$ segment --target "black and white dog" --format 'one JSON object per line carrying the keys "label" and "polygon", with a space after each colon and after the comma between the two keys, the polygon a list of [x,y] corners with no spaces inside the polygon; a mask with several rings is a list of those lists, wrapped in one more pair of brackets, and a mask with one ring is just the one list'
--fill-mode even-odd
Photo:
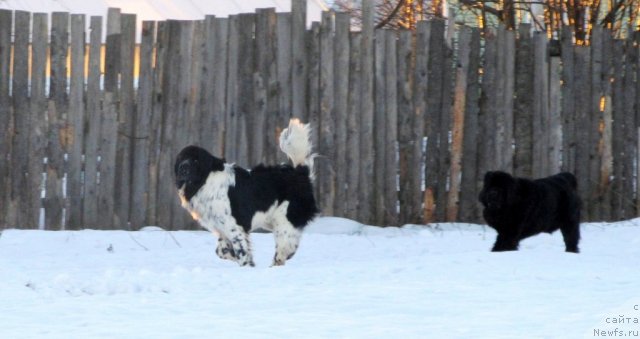
{"label": "black and white dog", "polygon": [[271,230],[275,237],[276,247],[273,265],[283,265],[297,250],[303,229],[318,213],[312,185],[313,173],[313,159],[309,124],[302,124],[298,119],[292,119],[288,127],[280,134],[280,148],[291,160],[293,165],[284,164],[273,166],[258,165],[249,171],[212,155],[204,149],[196,146],[189,146],[183,149],[177,157],[174,168],[177,188],[182,205],[202,227],[218,235],[217,255],[221,258],[236,261],[242,266],[254,266],[249,235],[249,231],[259,228]]}

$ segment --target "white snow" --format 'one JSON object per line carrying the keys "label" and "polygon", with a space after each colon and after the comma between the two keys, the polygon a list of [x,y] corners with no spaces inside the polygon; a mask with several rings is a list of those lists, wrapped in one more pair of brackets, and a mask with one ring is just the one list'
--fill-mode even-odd
{"label": "white snow", "polygon": [[581,254],[565,254],[561,234],[541,235],[523,241],[519,252],[490,253],[496,232],[487,227],[467,224],[412,225],[401,228],[376,228],[337,218],[320,218],[306,230],[298,253],[283,267],[269,267],[274,251],[274,243],[271,234],[252,234],[257,268],[243,268],[215,256],[215,237],[206,231],[167,232],[156,227],[149,227],[137,232],[115,231],[70,231],[4,230],[0,237],[0,338],[273,338],[417,338],[541,338],[576,338],[612,335],[614,328],[628,336],[639,336],[640,297],[638,261],[640,257],[640,219],[610,224],[598,223],[582,224]]}

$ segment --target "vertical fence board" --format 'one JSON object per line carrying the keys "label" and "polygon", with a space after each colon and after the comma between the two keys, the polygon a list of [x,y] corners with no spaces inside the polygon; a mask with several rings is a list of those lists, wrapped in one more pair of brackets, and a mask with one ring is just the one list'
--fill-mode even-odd
{"label": "vertical fence board", "polygon": [[[482,79],[482,91],[480,103],[479,122],[479,135],[490,135],[494,131],[495,121],[495,94],[492,92],[496,82],[496,64],[495,62],[497,50],[497,40],[494,32],[490,30],[485,33],[485,42],[484,61]],[[500,169],[495,167],[495,138],[483,138],[479,140],[478,155],[478,170],[481,178],[485,172]]]}
{"label": "vertical fence board", "polygon": [[132,14],[122,14],[120,18],[121,24],[120,33],[120,58],[118,62],[120,73],[119,81],[120,85],[118,121],[118,130],[116,164],[115,202],[116,224],[123,228],[130,229],[129,220],[131,205],[131,187],[132,155],[131,150],[133,142],[134,114],[134,61],[135,39],[135,28],[136,16]]}
{"label": "vertical fence board", "polygon": [[[306,46],[308,59],[307,63],[308,87],[308,96],[307,100],[308,104],[307,111],[307,119],[314,131],[311,135],[312,144],[316,147],[319,147],[320,109],[320,94],[319,90],[320,72],[320,25],[318,22],[314,22],[310,30],[307,31]],[[319,189],[319,185],[315,185],[316,193]]]}
{"label": "vertical fence board", "polygon": [[[201,99],[202,91],[196,90],[200,87],[205,75],[203,67],[204,59],[204,51],[205,47],[204,42],[204,20],[193,21],[193,26],[190,41],[190,64],[186,64],[189,69],[189,79],[185,82],[185,86],[187,103],[186,109],[187,129],[187,137],[185,140],[190,144],[197,144],[202,145],[202,135],[201,137],[202,128],[201,124],[202,118],[202,103]],[[209,95],[209,93],[204,94]]]}
{"label": "vertical fence board", "polygon": [[122,226],[120,225],[114,225],[114,190],[116,173],[115,168],[117,137],[117,102],[115,102],[115,93],[108,92],[104,92],[103,103],[101,112],[102,120],[101,119],[100,143],[99,147],[101,152],[100,179],[100,185],[98,193],[98,219],[101,223],[102,229],[111,229],[115,226]]}
{"label": "vertical fence board", "polygon": [[7,216],[10,199],[10,188],[9,184],[10,180],[10,172],[9,159],[11,140],[11,125],[10,81],[11,41],[12,23],[12,12],[8,10],[0,10],[0,229],[2,229],[14,226],[9,224]]}
{"label": "vertical fence board", "polygon": [[[361,54],[362,38],[362,34],[351,32],[349,37],[350,41],[349,64],[349,88],[346,137],[347,146],[346,149],[346,155],[352,165],[360,163],[360,134],[359,134],[361,98],[361,63],[362,59]],[[359,203],[359,172],[360,166],[348,166],[346,175],[348,184],[346,188],[346,207],[345,216],[354,219],[358,219]]]}
{"label": "vertical fence board", "polygon": [[212,141],[213,145],[212,150],[219,154],[223,155],[227,122],[225,119],[226,109],[226,90],[227,70],[226,66],[228,61],[227,57],[228,45],[228,30],[229,20],[225,18],[219,18],[214,20],[215,34],[214,65],[213,64],[214,82],[214,88],[212,108],[213,129],[214,137]]}
{"label": "vertical fence board", "polygon": [[63,211],[64,207],[63,180],[65,169],[64,155],[67,150],[63,133],[67,117],[68,105],[67,82],[67,63],[69,40],[69,13],[61,12],[53,12],[51,18],[50,61],[51,65],[50,76],[48,120],[48,130],[46,178],[46,193],[43,204],[45,208],[45,229],[58,230],[64,228]]}
{"label": "vertical fence board", "polygon": [[240,14],[238,22],[239,26],[238,67],[238,110],[237,119],[238,123],[235,145],[237,148],[237,158],[233,160],[243,166],[249,167],[258,164],[250,162],[250,156],[252,151],[250,140],[251,127],[250,123],[253,116],[255,107],[253,97],[254,92],[253,88],[255,65],[255,43],[254,39],[255,27],[255,14]]}
{"label": "vertical fence board", "polygon": [[[277,13],[276,56],[276,62],[278,89],[278,107],[276,115],[276,133],[275,137],[279,138],[281,132],[288,124],[289,119],[292,117],[292,64],[293,60],[292,41],[292,17],[291,13]],[[288,161],[287,156],[282,152],[278,148],[276,158],[278,163],[284,163]]]}
{"label": "vertical fence board", "polygon": [[[624,138],[622,133],[614,133],[612,143],[613,163],[612,198],[612,221],[618,221],[624,217],[622,212],[625,198],[622,194],[624,183],[624,174],[622,165],[624,157]],[[613,65],[613,86],[612,90],[613,98],[612,97],[613,121],[612,130],[615,132],[620,131],[624,131],[624,88],[623,86],[624,62],[623,58],[615,58]],[[616,39],[613,43],[614,55],[618,56],[623,55],[624,49],[623,42]]]}
{"label": "vertical fence board", "polygon": [[83,226],[82,215],[82,205],[83,201],[82,190],[82,161],[84,138],[84,117],[85,111],[84,107],[85,57],[85,16],[73,14],[71,17],[71,70],[69,100],[69,136],[70,140],[69,145],[67,180],[67,203],[68,229],[79,229]]}
{"label": "vertical fence board", "polygon": [[107,13],[106,34],[105,61],[104,90],[113,93],[117,93],[118,89],[118,82],[120,69],[121,51],[121,16],[120,9],[116,8],[109,8]]}
{"label": "vertical fence board", "polygon": [[168,184],[173,181],[173,163],[178,147],[174,145],[176,117],[178,114],[176,103],[178,95],[177,88],[179,74],[170,70],[179,63],[179,56],[180,26],[178,21],[174,20],[168,20],[164,39],[166,39],[166,59],[162,66],[164,68],[157,70],[163,74],[162,85],[162,128],[163,130],[160,148],[158,168],[158,185],[157,196],[158,206],[163,206],[157,210],[157,223],[171,230],[177,229],[173,223],[172,216],[174,209],[174,205],[179,203],[175,188]]}
{"label": "vertical fence board", "polygon": [[533,133],[535,137],[533,147],[533,159],[537,160],[533,162],[532,171],[533,177],[541,177],[550,175],[550,168],[548,152],[550,146],[549,141],[547,128],[549,124],[549,82],[548,78],[549,72],[548,40],[546,34],[538,32],[534,34],[533,42],[534,44],[534,79],[533,94],[534,98],[533,105]]}
{"label": "vertical fence board", "polygon": [[513,114],[514,106],[514,101],[513,97],[515,81],[515,32],[510,30],[505,30],[502,25],[499,31],[499,42],[503,49],[499,54],[498,63],[500,76],[498,81],[500,85],[497,93],[500,95],[498,107],[498,124],[497,128],[500,139],[498,142],[496,154],[498,157],[498,164],[500,168],[511,173],[513,170],[513,158],[514,118]]}
{"label": "vertical fence board", "polygon": [[372,192],[374,197],[373,222],[374,225],[384,225],[385,205],[384,193],[385,165],[385,157],[384,157],[387,128],[386,123],[386,116],[387,112],[386,108],[387,100],[385,91],[386,87],[385,61],[385,37],[383,28],[375,30],[374,51],[374,79],[375,83],[374,102],[374,120],[373,124],[374,146],[374,152],[373,187]]}
{"label": "vertical fence board", "polygon": [[384,123],[386,127],[384,155],[385,163],[384,191],[385,203],[385,212],[384,225],[398,225],[398,167],[397,163],[398,115],[397,56],[397,48],[396,33],[389,30],[385,30],[385,74],[386,78],[385,89],[385,97],[387,98],[386,111],[386,115]]}
{"label": "vertical fence board", "polygon": [[450,187],[447,198],[446,215],[446,221],[453,222],[459,219],[459,202],[461,182],[460,181],[462,170],[463,148],[465,128],[465,113],[468,83],[468,75],[470,62],[471,44],[471,30],[464,26],[459,33],[458,52],[458,56],[456,68],[456,76],[454,92],[454,103],[451,113],[453,120],[452,130],[451,153]]}
{"label": "vertical fence board", "polygon": [[549,174],[554,174],[561,171],[562,132],[561,103],[560,89],[561,83],[561,77],[560,58],[555,56],[550,58],[549,67],[549,121],[546,129],[549,136],[549,145],[548,154],[550,160],[549,163]]}
{"label": "vertical fence board", "polygon": [[[161,221],[159,218],[160,211],[167,211],[166,205],[160,205],[161,199],[159,193],[162,189],[170,189],[168,184],[159,181],[161,170],[161,161],[172,155],[167,154],[163,146],[163,140],[165,128],[164,102],[165,98],[163,90],[165,85],[164,79],[166,75],[164,71],[167,60],[168,26],[167,22],[158,22],[155,47],[155,62],[153,70],[153,94],[150,142],[149,167],[149,198],[150,204],[147,218],[150,225],[160,225],[164,227],[169,227],[166,219]],[[171,170],[170,168],[163,168],[164,173]],[[170,197],[163,197],[164,200]]]}
{"label": "vertical fence board", "polygon": [[[170,41],[176,45],[175,65],[182,70],[177,76],[175,87],[175,94],[170,111],[174,116],[174,124],[175,122],[173,148],[171,154],[172,160],[184,146],[188,146],[192,137],[189,130],[190,106],[192,102],[191,93],[191,80],[193,76],[191,68],[193,57],[193,39],[195,31],[195,21],[178,21],[179,28],[176,37],[178,39]],[[172,206],[172,228],[175,230],[183,230],[193,226],[191,218],[174,198]],[[172,195],[176,196],[175,190]]]}
{"label": "vertical fence board", "polygon": [[414,135],[413,83],[412,78],[415,65],[414,59],[415,55],[412,48],[412,37],[410,31],[400,31],[397,48],[397,84],[398,106],[397,129],[399,179],[399,220],[410,223],[417,222],[415,215],[419,209],[421,186],[420,156],[416,158],[414,151],[415,144],[420,143]]}
{"label": "vertical fence board", "polygon": [[226,72],[226,67],[220,75],[220,64],[226,64],[226,49],[227,19],[217,19],[212,16],[207,16],[204,25],[204,50],[201,87],[200,91],[201,105],[201,128],[200,132],[201,138],[201,146],[211,151],[218,156],[223,156],[225,124],[224,114],[225,100],[224,82],[220,83],[220,77],[225,82],[224,75]]}
{"label": "vertical fence board", "polygon": [[533,54],[532,40],[530,32],[531,28],[530,24],[520,25],[518,32],[519,36],[516,45],[516,54],[515,93],[516,99],[514,103],[514,136],[515,142],[514,167],[514,175],[524,177],[532,177],[532,151],[533,145],[532,125],[533,97],[531,94],[533,91],[533,80],[534,74],[532,58]]}
{"label": "vertical fence board", "polygon": [[101,93],[100,83],[101,71],[101,61],[102,17],[96,16],[92,16],[90,20],[90,41],[86,103],[87,111],[86,115],[88,121],[85,142],[85,177],[84,188],[83,219],[85,227],[94,228],[101,226],[101,222],[98,218],[98,161],[101,125],[100,103]]}
{"label": "vertical fence board", "polygon": [[305,46],[305,41],[307,4],[307,0],[292,0],[291,44],[292,56],[292,69],[291,73],[292,89],[292,100],[291,104],[292,110],[292,116],[299,118],[306,122],[309,121],[307,110],[307,58]]}
{"label": "vertical fence board", "polygon": [[323,12],[319,38],[320,54],[319,91],[320,97],[318,137],[319,136],[318,150],[321,155],[316,161],[317,171],[317,182],[319,195],[318,199],[321,209],[328,215],[334,215],[335,187],[335,134],[336,120],[334,108],[335,97],[334,74],[334,50],[333,27],[333,12]]}
{"label": "vertical fence board", "polygon": [[612,129],[613,125],[612,100],[612,84],[611,80],[613,71],[613,39],[610,32],[599,31],[602,35],[603,63],[599,80],[602,85],[600,97],[598,103],[598,109],[602,110],[603,121],[602,140],[601,164],[598,195],[599,199],[596,203],[600,207],[598,211],[601,220],[611,220],[611,199],[612,195],[611,178],[613,171]]}
{"label": "vertical fence board", "polygon": [[155,22],[151,21],[143,21],[142,26],[140,52],[140,72],[136,102],[135,131],[133,142],[133,152],[134,156],[133,161],[131,201],[135,203],[136,207],[131,209],[131,221],[132,229],[136,230],[148,223],[146,216],[148,215],[149,197],[149,178],[148,174],[150,147],[150,136],[153,132],[152,127],[152,116],[153,74],[152,62],[155,33]]}
{"label": "vertical fence board", "polygon": [[472,27],[471,32],[468,73],[467,77],[466,100],[464,119],[463,148],[459,211],[459,220],[469,222],[480,222],[481,218],[480,211],[477,200],[480,185],[481,185],[482,174],[477,171],[478,167],[476,154],[478,149],[477,141],[479,136],[478,131],[478,120],[480,91],[479,74],[478,70],[480,65],[480,30]]}
{"label": "vertical fence board", "polygon": [[419,184],[422,199],[418,200],[424,203],[423,209],[414,211],[416,220],[420,211],[421,222],[426,223],[432,221],[433,209],[433,193],[427,191],[427,165],[426,157],[423,157],[423,145],[426,134],[427,126],[425,126],[428,112],[428,100],[429,72],[431,59],[429,58],[431,47],[430,48],[431,32],[432,27],[427,21],[422,21],[417,23],[416,46],[416,54],[415,69],[413,83],[414,88],[413,135],[414,140],[413,153],[415,163],[420,164],[419,168],[421,173]]}
{"label": "vertical fence board", "polygon": [[563,149],[562,170],[575,173],[575,148],[576,150],[575,137],[575,84],[573,76],[574,72],[574,61],[573,32],[570,26],[564,26],[562,30],[561,41],[562,69],[562,111]]}
{"label": "vertical fence board", "polygon": [[591,210],[587,213],[593,218],[602,219],[602,209],[600,205],[602,198],[601,192],[602,186],[601,178],[602,164],[602,154],[600,150],[604,146],[601,142],[600,123],[604,124],[603,115],[600,105],[601,98],[605,95],[604,91],[607,86],[606,82],[602,78],[606,64],[604,57],[606,53],[603,49],[604,43],[602,27],[594,27],[591,33],[590,49],[591,57],[591,68],[590,81],[592,90],[592,94],[590,106],[590,113],[592,117],[590,129],[590,139],[588,142],[593,153],[592,155],[589,172],[590,176],[589,180],[590,184],[588,192],[589,199],[592,203],[590,204]]}
{"label": "vertical fence board", "polygon": [[591,93],[590,88],[591,83],[589,79],[590,75],[589,67],[590,65],[590,57],[588,47],[582,46],[576,46],[574,53],[575,69],[574,78],[575,84],[582,84],[575,90],[575,136],[576,144],[575,167],[575,172],[578,182],[578,190],[583,202],[582,212],[587,220],[589,217],[588,213],[591,209],[591,202],[588,195],[590,185],[589,180],[589,159],[590,153],[589,146],[591,118],[590,100],[584,98],[590,98]]}
{"label": "vertical fence board", "polygon": [[30,197],[30,205],[29,209],[32,213],[30,220],[28,225],[23,225],[32,228],[39,228],[39,219],[42,207],[42,186],[43,160],[45,155],[46,143],[46,127],[47,99],[45,91],[46,81],[47,76],[46,71],[48,55],[48,15],[43,13],[35,13],[33,16],[32,39],[31,49],[32,49],[31,71],[30,112],[31,113],[29,131],[30,135],[29,140],[29,184],[28,188],[31,192]]}
{"label": "vertical fence board", "polygon": [[346,13],[335,13],[335,41],[333,46],[334,50],[334,111],[333,115],[335,120],[335,153],[333,159],[335,174],[335,184],[334,215],[339,216],[345,216],[346,200],[347,174],[348,167],[347,162],[347,130],[349,87],[349,55],[350,51],[349,38],[350,16]]}
{"label": "vertical fence board", "polygon": [[277,85],[275,40],[276,28],[276,15],[274,9],[257,10],[255,34],[256,38],[256,71],[254,81],[254,110],[251,116],[251,128],[250,137],[252,144],[252,159],[251,164],[266,163],[275,163],[278,148],[275,136],[277,123],[276,109],[277,105]]}
{"label": "vertical fence board", "polygon": [[374,114],[374,40],[374,6],[373,1],[363,1],[363,9],[361,48],[360,54],[362,59],[361,63],[360,112],[360,151],[359,194],[358,198],[359,202],[359,219],[363,222],[367,223],[372,221],[375,209],[374,201],[373,188],[371,184],[371,180],[374,176],[374,136],[373,132]]}
{"label": "vertical fence board", "polygon": [[[624,154],[623,173],[625,180],[621,194],[626,198],[623,201],[623,219],[627,220],[636,217],[637,213],[635,209],[634,192],[634,179],[637,154],[636,144],[638,139],[637,132],[638,123],[636,120],[636,101],[637,95],[635,82],[636,82],[638,55],[638,45],[634,46],[633,36],[629,36],[625,41],[625,67],[624,79],[618,79],[623,81],[624,91],[623,95],[624,99],[624,132],[621,133],[624,139]],[[592,146],[590,150],[593,152],[598,151]],[[591,132],[598,132],[596,130]]]}
{"label": "vertical fence board", "polygon": [[443,101],[444,96],[445,70],[447,66],[445,53],[444,20],[435,20],[428,23],[431,27],[429,55],[430,60],[428,73],[427,102],[425,117],[425,129],[427,140],[425,167],[425,214],[425,223],[429,223],[442,220],[440,211],[444,210],[443,206],[439,205],[442,201],[443,192],[439,191],[442,186],[440,181],[441,167],[443,166],[441,152],[445,151],[448,137],[448,130],[442,130],[444,114],[442,110],[444,106]]}
{"label": "vertical fence board", "polygon": [[226,120],[225,147],[225,156],[229,161],[238,162],[237,146],[238,114],[238,79],[239,57],[239,34],[240,24],[238,16],[230,16],[229,20],[228,37],[228,51],[227,78],[226,86],[227,90],[226,97]]}
{"label": "vertical fence board", "polygon": [[28,72],[29,54],[30,13],[22,11],[15,11],[14,44],[12,90],[12,96],[14,129],[12,145],[11,164],[11,204],[8,214],[10,222],[17,228],[25,228],[34,212],[29,210],[30,191],[26,189],[28,181],[28,171],[29,153],[17,150],[29,150],[29,144],[29,76]]}

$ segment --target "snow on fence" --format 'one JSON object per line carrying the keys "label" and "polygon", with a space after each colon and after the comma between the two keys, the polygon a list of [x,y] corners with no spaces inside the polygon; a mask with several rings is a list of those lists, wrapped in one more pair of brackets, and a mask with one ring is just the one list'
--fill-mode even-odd
{"label": "snow on fence", "polygon": [[[135,32],[135,16],[110,8],[106,19],[65,13],[45,14],[0,10],[0,227],[36,228],[43,208],[45,229],[134,229],[151,224],[174,230],[196,227],[180,206],[173,183],[172,162],[179,149],[195,142],[243,167],[286,160],[277,147],[277,135],[291,116],[311,122],[315,129],[314,142],[317,147],[317,192],[324,214],[348,217],[368,224],[391,225],[445,221],[481,221],[477,195],[485,170],[504,170],[524,176],[540,177],[564,170],[576,173],[584,203],[584,220],[618,220],[636,216],[639,79],[637,33],[625,40],[615,40],[607,30],[595,28],[591,46],[574,46],[569,28],[557,42],[523,24],[517,32],[497,28],[482,36],[476,28],[459,27],[454,51],[445,36],[445,22],[436,19],[419,23],[416,32],[373,29],[373,6],[364,7],[363,31],[351,32],[348,14],[327,12],[307,30],[305,1],[294,1],[292,13],[276,13],[270,8],[224,18],[209,16],[200,21],[143,22],[142,32]],[[101,41],[103,24],[106,28],[106,41]],[[85,32],[85,20],[90,20],[90,30]]]}

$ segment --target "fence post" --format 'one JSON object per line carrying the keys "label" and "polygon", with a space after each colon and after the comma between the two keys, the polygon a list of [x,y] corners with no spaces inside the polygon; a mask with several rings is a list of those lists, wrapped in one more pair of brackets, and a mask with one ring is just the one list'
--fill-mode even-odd
{"label": "fence post", "polygon": [[98,200],[97,196],[98,188],[98,162],[101,122],[100,100],[101,96],[100,80],[101,72],[102,24],[102,17],[96,16],[92,16],[90,20],[90,45],[88,75],[87,86],[87,115],[88,121],[86,133],[85,158],[85,185],[83,209],[83,219],[85,227],[95,228],[100,227],[101,220],[98,219]]}
{"label": "fence post", "polygon": [[384,194],[385,200],[385,225],[398,225],[398,164],[397,155],[398,125],[398,79],[397,48],[396,33],[390,30],[385,30],[385,75],[386,79],[385,88],[385,97],[387,98],[386,113],[384,124],[387,128],[384,154],[385,160]]}
{"label": "fence post", "polygon": [[17,150],[28,150],[29,136],[29,105],[28,86],[29,76],[28,72],[29,52],[30,13],[22,11],[15,11],[14,44],[12,90],[12,99],[14,128],[11,159],[11,202],[8,216],[11,224],[18,228],[28,227],[29,222],[33,214],[29,209],[30,193],[27,182],[28,162],[28,152]]}
{"label": "fence post", "polygon": [[462,168],[460,194],[459,213],[458,221],[473,222],[479,222],[481,217],[477,199],[479,188],[482,182],[482,175],[477,171],[478,167],[476,154],[478,153],[478,120],[480,92],[479,74],[480,60],[480,31],[477,27],[471,29],[469,62],[467,79],[466,98],[466,104],[464,118],[463,149],[462,156]]}
{"label": "fence post", "polygon": [[11,11],[2,9],[0,12],[0,126],[0,166],[0,229],[11,227],[16,225],[10,224],[7,217],[10,200],[10,169],[8,156],[10,152],[11,138],[10,128],[11,118],[11,107],[9,91],[10,80],[11,36],[12,26],[13,20]]}
{"label": "fence post", "polygon": [[467,77],[469,71],[471,48],[471,31],[469,27],[464,27],[459,31],[458,44],[458,54],[455,78],[454,97],[454,104],[451,111],[453,119],[452,131],[451,152],[450,186],[447,197],[446,216],[447,222],[454,222],[458,220],[459,215],[460,179],[462,171],[463,147],[465,128],[464,121],[466,104],[468,80]]}
{"label": "fence post", "polygon": [[83,227],[82,212],[82,205],[83,201],[82,188],[82,171],[83,163],[82,159],[84,142],[84,123],[85,119],[84,96],[84,88],[85,76],[84,72],[85,54],[85,38],[84,34],[85,26],[85,16],[80,14],[71,14],[71,72],[69,98],[69,119],[68,119],[70,131],[68,131],[70,140],[69,147],[67,181],[67,201],[68,229],[79,229]]}
{"label": "fence post", "polygon": [[421,156],[414,152],[415,144],[421,144],[421,138],[414,135],[414,113],[412,79],[415,68],[415,53],[412,47],[412,35],[410,31],[405,30],[400,32],[397,49],[397,76],[398,114],[397,118],[398,150],[399,187],[400,191],[398,196],[400,208],[399,219],[401,223],[418,223],[415,216],[420,209],[421,195]]}
{"label": "fence post", "polygon": [[347,160],[347,130],[349,91],[349,64],[350,46],[349,41],[350,17],[348,13],[335,13],[334,74],[334,105],[335,131],[335,154],[333,158],[335,166],[335,182],[336,190],[334,202],[334,215],[339,216],[345,216],[347,199],[346,192],[348,181],[347,173],[349,168]]}
{"label": "fence post", "polygon": [[32,214],[28,224],[23,226],[30,228],[39,228],[39,221],[42,205],[41,192],[42,194],[42,183],[43,161],[45,153],[47,137],[45,135],[46,129],[47,99],[45,91],[46,81],[46,72],[48,53],[47,54],[48,40],[48,15],[43,13],[33,13],[32,39],[31,48],[32,53],[31,66],[30,99],[29,148],[27,151],[29,155],[29,171],[30,209]]}
{"label": "fence post", "polygon": [[148,170],[150,163],[149,159],[150,149],[150,135],[154,132],[151,128],[152,120],[152,104],[154,71],[152,65],[153,50],[155,38],[155,22],[151,21],[143,21],[142,26],[140,50],[140,71],[136,103],[135,126],[135,132],[133,140],[133,155],[131,200],[136,206],[131,209],[131,217],[130,219],[133,230],[138,230],[147,223],[148,208],[150,204],[149,193],[149,179]]}
{"label": "fence post", "polygon": [[291,85],[292,93],[291,91],[292,99],[291,105],[292,110],[291,115],[301,119],[305,122],[309,121],[306,102],[307,94],[307,58],[305,44],[307,23],[306,25],[307,0],[292,0],[291,44],[292,56]]}
{"label": "fence post", "polygon": [[347,158],[352,165],[348,167],[346,174],[348,184],[346,188],[346,207],[345,216],[352,219],[358,219],[360,202],[359,201],[360,184],[359,175],[360,165],[360,131],[361,83],[362,58],[361,54],[362,42],[362,35],[358,32],[351,32],[349,37],[350,41],[349,64],[349,91],[347,117],[346,140],[347,144],[346,153]]}
{"label": "fence post", "polygon": [[[414,164],[417,164],[422,175],[416,175],[414,183],[418,183],[420,188],[419,192],[414,192],[414,198],[421,198],[416,203],[416,207],[421,205],[424,200],[424,209],[416,208],[413,218],[416,222],[420,221],[424,223],[428,223],[432,221],[433,209],[433,194],[427,188],[428,183],[426,173],[429,169],[426,168],[427,164],[426,157],[423,161],[423,149],[426,132],[426,119],[428,112],[428,100],[427,93],[429,82],[430,56],[430,49],[431,31],[432,27],[430,23],[426,21],[417,22],[415,68],[413,76],[413,99],[414,109],[411,113],[413,116],[413,139],[414,141],[412,153],[414,158]],[[421,179],[424,172],[424,180]]]}
{"label": "fence post", "polygon": [[334,96],[335,92],[334,79],[334,45],[333,12],[322,12],[322,22],[320,27],[319,48],[320,55],[319,90],[320,98],[318,136],[319,136],[318,149],[320,156],[316,161],[317,167],[317,182],[319,195],[318,198],[322,211],[328,215],[334,215],[334,206],[336,190],[335,182],[336,178],[335,173],[335,161],[336,157],[335,146],[335,137],[336,117],[334,108],[335,100]]}
{"label": "fence post", "polygon": [[374,120],[373,124],[374,146],[374,150],[373,189],[372,190],[374,202],[373,219],[372,223],[375,225],[384,225],[385,220],[385,178],[387,174],[385,170],[385,144],[387,140],[386,136],[389,126],[386,125],[387,105],[386,91],[385,52],[386,49],[384,29],[375,29],[374,54],[374,74],[375,80],[374,91]]}

